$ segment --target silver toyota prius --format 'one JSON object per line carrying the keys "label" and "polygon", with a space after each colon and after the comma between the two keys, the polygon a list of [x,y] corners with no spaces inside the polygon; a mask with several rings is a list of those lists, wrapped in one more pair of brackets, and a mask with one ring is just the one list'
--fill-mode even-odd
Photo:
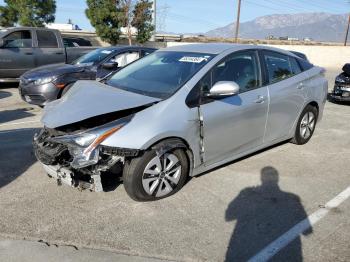
{"label": "silver toyota prius", "polygon": [[261,149],[283,141],[290,141],[299,145],[307,143],[313,134],[317,123],[321,120],[327,94],[328,84],[324,76],[324,69],[316,66],[290,52],[264,46],[224,44],[192,44],[162,49],[133,63],[102,82],[90,81],[78,81],[62,98],[47,105],[42,118],[43,128],[33,139],[35,153],[48,175],[56,179],[58,183],[93,191],[106,191],[111,185],[111,181],[122,181],[129,196],[138,201],[156,200],[172,195],[182,187],[189,176],[194,176]]}

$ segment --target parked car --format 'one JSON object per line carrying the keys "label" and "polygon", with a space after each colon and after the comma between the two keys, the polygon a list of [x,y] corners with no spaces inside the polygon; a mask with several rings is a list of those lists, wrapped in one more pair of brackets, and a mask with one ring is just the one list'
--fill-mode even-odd
{"label": "parked car", "polygon": [[0,30],[0,82],[18,82],[20,75],[33,68],[44,65],[58,63],[70,63],[85,54],[97,48],[95,47],[65,47],[63,41],[61,34],[58,30],[43,28],[19,27],[14,27]]}
{"label": "parked car", "polygon": [[97,78],[103,78],[112,72],[116,71],[130,63],[146,55],[155,51],[156,49],[132,46],[116,46],[97,49],[86,54],[70,64],[56,64],[39,67],[29,71],[22,75],[20,79],[19,90],[22,99],[27,102],[35,105],[44,106],[49,102],[57,99],[64,95],[77,80],[93,80]]}
{"label": "parked car", "polygon": [[330,99],[334,101],[343,102],[350,102],[350,63],[346,63],[342,68],[343,72],[336,77],[333,91],[330,95]]}
{"label": "parked car", "polygon": [[260,46],[221,44],[194,44],[163,49],[129,65],[112,76],[104,83],[89,81],[78,81],[63,98],[46,105],[42,121],[44,127],[34,138],[34,152],[49,175],[70,186],[102,191],[105,185],[101,179],[121,176],[126,190],[130,197],[138,201],[156,200],[172,195],[184,185],[188,176],[194,176],[271,145],[288,140],[300,145],[307,143],[313,135],[317,122],[321,120],[327,95],[327,81],[323,75],[324,69],[311,64],[288,51]]}

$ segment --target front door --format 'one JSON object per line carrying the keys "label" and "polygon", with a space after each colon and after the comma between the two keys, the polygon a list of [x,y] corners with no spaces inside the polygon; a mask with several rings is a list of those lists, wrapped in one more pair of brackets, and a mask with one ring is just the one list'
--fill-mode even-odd
{"label": "front door", "polygon": [[216,65],[208,75],[203,80],[203,89],[208,89],[216,83],[220,81],[234,81],[240,86],[240,90],[239,94],[221,99],[216,99],[209,101],[204,101],[200,108],[203,117],[204,155],[204,160],[206,165],[213,164],[222,160],[232,158],[236,155],[257,147],[263,143],[268,107],[268,94],[267,87],[261,87],[261,72],[257,52],[255,51],[241,51],[230,55]]}
{"label": "front door", "polygon": [[0,48],[0,78],[17,78],[25,72],[30,69],[35,68],[35,63],[33,47],[33,42],[31,30],[20,30],[11,33],[4,37],[4,46]]}

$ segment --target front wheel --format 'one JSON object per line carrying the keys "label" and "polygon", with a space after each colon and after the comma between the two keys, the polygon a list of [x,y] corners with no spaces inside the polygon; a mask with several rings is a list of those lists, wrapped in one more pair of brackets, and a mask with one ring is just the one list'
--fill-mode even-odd
{"label": "front wheel", "polygon": [[311,138],[314,132],[316,125],[318,113],[318,109],[313,106],[309,105],[305,107],[305,108],[301,114],[297,124],[294,137],[291,142],[295,144],[302,145],[307,143]]}
{"label": "front wheel", "polygon": [[126,191],[131,198],[137,201],[152,201],[167,197],[175,193],[181,189],[185,183],[188,175],[189,167],[186,153],[181,149],[173,149],[159,156],[155,150],[147,151],[140,157],[132,159],[128,162],[126,162],[123,173],[123,182]]}

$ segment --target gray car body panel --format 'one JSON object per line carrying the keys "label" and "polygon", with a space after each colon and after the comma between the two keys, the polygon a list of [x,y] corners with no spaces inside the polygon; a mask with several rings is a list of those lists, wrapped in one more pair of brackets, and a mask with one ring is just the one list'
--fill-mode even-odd
{"label": "gray car body panel", "polygon": [[[159,141],[174,137],[179,138],[187,144],[193,155],[193,170],[191,174],[195,175],[279,142],[293,137],[297,120],[303,108],[310,102],[316,102],[319,106],[319,121],[322,117],[322,112],[326,99],[327,82],[321,74],[322,68],[316,67],[272,85],[265,85],[259,88],[221,100],[216,100],[208,104],[201,105],[200,110],[203,118],[204,148],[204,159],[200,150],[199,121],[200,120],[198,107],[190,108],[184,103],[191,90],[206,73],[222,59],[233,52],[252,49],[257,50],[270,50],[296,57],[295,55],[289,52],[274,48],[249,45],[215,44],[197,44],[180,46],[164,49],[167,51],[196,52],[218,54],[192,77],[187,83],[168,99],[159,102],[137,113],[128,124],[102,142],[106,146],[146,150]],[[63,115],[61,110],[54,104],[46,114],[44,120],[51,121],[56,117],[71,118],[67,115]],[[258,105],[255,101],[260,95],[264,97],[264,102]],[[96,112],[98,108],[85,106],[84,110]],[[123,101],[123,106],[132,106],[130,101]],[[300,82],[304,82],[303,88],[298,90],[297,86]],[[289,93],[284,96],[283,94],[287,88]],[[50,126],[59,126],[58,122]],[[88,81],[80,85],[88,85]],[[60,113],[55,113],[56,109]]]}
{"label": "gray car body panel", "polygon": [[47,104],[44,110],[42,121],[44,125],[50,128],[55,128],[84,120],[96,116],[141,106],[159,101],[159,99],[145,96],[125,91],[94,81],[83,80],[75,83],[69,91],[62,98]]}

